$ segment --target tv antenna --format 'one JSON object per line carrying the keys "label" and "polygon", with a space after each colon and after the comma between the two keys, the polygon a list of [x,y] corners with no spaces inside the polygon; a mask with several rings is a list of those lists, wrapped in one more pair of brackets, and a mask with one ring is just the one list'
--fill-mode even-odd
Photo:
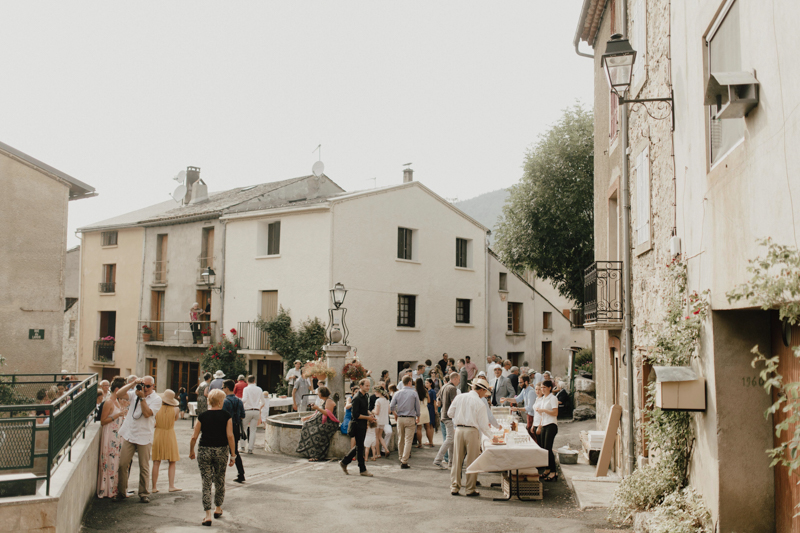
{"label": "tv antenna", "polygon": [[323,174],[324,170],[324,164],[321,160],[321,144],[319,144],[318,147],[314,149],[311,153],[318,152],[318,161],[312,165],[312,172],[314,176],[319,177]]}
{"label": "tv antenna", "polygon": [[185,170],[181,170],[173,179],[179,183],[178,187],[174,191],[171,195],[172,199],[176,202],[181,204],[184,199],[187,191],[187,189],[185,185],[186,175],[187,174]]}
{"label": "tv antenna", "polygon": [[407,164],[403,164],[402,166],[409,168],[412,163],[405,163]]}

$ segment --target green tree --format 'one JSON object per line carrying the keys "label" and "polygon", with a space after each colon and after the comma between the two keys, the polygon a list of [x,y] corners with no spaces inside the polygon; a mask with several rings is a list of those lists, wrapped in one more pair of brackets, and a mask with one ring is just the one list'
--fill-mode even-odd
{"label": "green tree", "polygon": [[577,104],[564,110],[562,117],[549,131],[541,135],[537,143],[526,153],[523,177],[517,185],[513,186],[497,231],[495,248],[503,263],[515,271],[532,270],[541,278],[551,280],[562,295],[580,304],[584,301],[584,269],[594,260],[593,225],[593,115]]}

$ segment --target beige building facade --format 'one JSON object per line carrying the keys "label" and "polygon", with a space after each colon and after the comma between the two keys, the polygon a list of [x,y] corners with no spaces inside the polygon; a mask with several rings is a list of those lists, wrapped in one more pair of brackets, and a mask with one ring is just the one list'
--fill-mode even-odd
{"label": "beige building facade", "polygon": [[[797,246],[800,214],[800,163],[795,146],[800,138],[797,116],[791,112],[800,102],[800,95],[791,89],[800,81],[800,66],[790,58],[800,39],[789,23],[800,17],[800,4],[780,2],[766,10],[764,3],[751,0],[705,0],[674,2],[663,0],[585,1],[576,36],[594,48],[595,90],[595,259],[599,262],[623,260],[620,183],[623,153],[620,146],[619,107],[610,93],[600,58],[612,33],[625,33],[637,53],[629,99],[674,96],[674,132],[669,107],[648,104],[652,118],[642,106],[629,104],[629,137],[631,264],[635,410],[633,414],[636,450],[626,449],[629,414],[625,408],[614,466],[624,465],[628,453],[647,461],[648,451],[641,435],[643,384],[652,377],[646,358],[652,341],[645,326],[662,320],[664,297],[671,289],[663,276],[672,257],[671,236],[676,235],[688,264],[688,291],[710,290],[711,314],[704,324],[699,351],[691,366],[706,382],[706,409],[693,415],[696,440],[690,480],[711,510],[719,531],[796,531],[800,526],[792,511],[800,500],[795,481],[781,468],[771,468],[765,450],[778,443],[773,436],[774,421],[763,414],[772,401],[760,386],[747,386],[758,373],[750,366],[754,344],[778,354],[785,349],[780,340],[780,326],[774,313],[753,310],[748,303],[728,303],[726,293],[748,279],[747,261],[763,253],[756,240],[768,237],[782,244]],[[599,324],[594,338],[599,426],[604,427],[611,404],[627,405],[627,387],[621,314]],[[758,98],[744,117],[720,118],[709,85],[713,73],[744,72],[758,80]],[[800,342],[800,331],[790,341]]]}
{"label": "beige building facade", "polygon": [[0,315],[0,322],[3,326],[0,338],[6,363],[2,373],[57,373],[61,371],[66,302],[65,297],[65,279],[68,205],[69,201],[94,196],[94,188],[8,145],[0,143],[0,187],[3,191],[0,219],[6,235],[0,242]]}

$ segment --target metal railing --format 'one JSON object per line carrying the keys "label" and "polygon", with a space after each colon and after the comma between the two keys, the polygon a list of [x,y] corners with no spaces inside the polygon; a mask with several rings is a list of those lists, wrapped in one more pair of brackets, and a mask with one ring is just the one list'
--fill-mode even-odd
{"label": "metal railing", "polygon": [[[184,321],[151,321],[139,321],[139,333],[137,343],[157,343],[170,346],[190,346],[194,345],[207,346],[214,341],[217,321],[200,321],[196,322]],[[149,340],[145,339],[146,334],[141,326],[147,326],[153,331],[149,336]]]}
{"label": "metal railing", "polygon": [[[71,461],[71,449],[79,434],[85,435],[85,428],[91,420],[96,407],[97,385],[97,374],[78,374],[65,381],[60,374],[15,374],[11,375],[0,375],[0,471],[31,472],[38,479],[46,479],[46,494],[49,495],[51,476],[65,458]],[[45,433],[47,446],[44,450]],[[59,386],[65,387],[63,391],[59,390]]]}
{"label": "metal railing", "polygon": [[153,284],[167,284],[168,265],[169,261],[154,261]]}
{"label": "metal railing", "polygon": [[115,282],[102,282],[100,283],[99,284],[99,292],[102,293],[114,293],[115,291]]}
{"label": "metal railing", "polygon": [[198,257],[198,261],[199,265],[197,269],[196,278],[196,284],[207,285],[209,284],[208,278],[202,275],[205,270],[209,267],[213,269],[215,261],[215,257],[210,256],[208,257]]}
{"label": "metal railing", "polygon": [[585,271],[585,292],[584,315],[585,323],[622,322],[622,261],[598,261],[589,266]]}
{"label": "metal railing", "polygon": [[585,323],[612,323],[622,322],[623,318],[622,303],[622,261],[598,261],[586,268],[584,278],[585,284],[584,317]]}
{"label": "metal railing", "polygon": [[260,329],[255,322],[238,322],[238,333],[240,341],[240,345],[242,349],[259,350],[270,350],[269,336],[267,332]]}
{"label": "metal railing", "polygon": [[114,364],[114,357],[115,341],[110,341],[96,340],[94,342],[93,357],[93,362],[104,364]]}

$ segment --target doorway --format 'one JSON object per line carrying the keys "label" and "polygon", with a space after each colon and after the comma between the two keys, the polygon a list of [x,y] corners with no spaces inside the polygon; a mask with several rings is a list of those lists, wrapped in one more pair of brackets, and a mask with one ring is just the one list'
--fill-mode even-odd
{"label": "doorway", "polygon": [[547,341],[542,343],[542,372],[548,371],[552,371],[552,341]]}
{"label": "doorway", "polygon": [[116,324],[116,311],[100,311],[100,324],[99,335],[101,339],[109,336],[116,338],[115,328]]}
{"label": "doorway", "polygon": [[524,361],[524,352],[507,352],[507,360],[511,360],[512,366],[520,367],[522,362]]}
{"label": "doorway", "polygon": [[151,291],[151,305],[150,316],[151,322],[150,326],[153,331],[153,340],[158,341],[164,341],[164,326],[163,322],[164,310],[164,291]]}
{"label": "doorway", "polygon": [[181,387],[185,388],[189,397],[189,401],[196,401],[197,396],[196,392],[196,388],[198,384],[199,362],[177,361],[169,361],[170,365],[170,388],[174,391],[177,396]]}
{"label": "doorway", "polygon": [[268,360],[251,361],[250,368],[250,373],[256,376],[256,384],[265,392],[274,393],[277,389],[283,374],[283,365],[282,361]]}

